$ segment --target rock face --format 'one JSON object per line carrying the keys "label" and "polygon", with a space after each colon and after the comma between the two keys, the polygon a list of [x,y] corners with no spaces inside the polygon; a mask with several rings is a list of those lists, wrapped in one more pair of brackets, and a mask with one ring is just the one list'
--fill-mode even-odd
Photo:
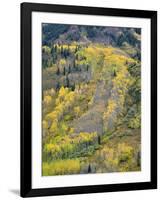
{"label": "rock face", "polygon": [[100,111],[96,112],[97,107],[94,108],[90,110],[79,119],[75,122],[75,127],[74,125],[75,132],[79,133],[82,132],[96,132],[100,134],[104,133],[103,132],[103,128],[102,113]]}
{"label": "rock face", "polygon": [[87,112],[74,123],[75,124],[74,128],[77,133],[82,132],[96,132],[100,135],[104,134],[103,133],[103,113],[107,104],[108,100],[109,96],[110,98],[111,84],[109,83],[104,82],[106,81],[99,81],[97,84],[96,90],[93,99],[93,103],[91,107],[92,108],[89,108]]}

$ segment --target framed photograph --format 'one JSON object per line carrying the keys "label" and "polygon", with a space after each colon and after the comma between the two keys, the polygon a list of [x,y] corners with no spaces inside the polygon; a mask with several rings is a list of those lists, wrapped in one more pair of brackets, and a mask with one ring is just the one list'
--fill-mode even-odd
{"label": "framed photograph", "polygon": [[21,193],[22,197],[71,194],[153,189],[157,189],[157,11],[151,11],[91,7],[56,5],[29,3],[21,3],[21,10]]}

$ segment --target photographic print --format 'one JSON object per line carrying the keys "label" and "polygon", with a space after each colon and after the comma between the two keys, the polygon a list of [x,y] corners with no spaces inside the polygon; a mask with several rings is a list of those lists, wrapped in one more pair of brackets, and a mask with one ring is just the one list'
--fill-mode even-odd
{"label": "photographic print", "polygon": [[106,192],[151,189],[157,189],[157,15],[157,11],[136,10],[65,5],[60,5],[29,3],[21,3],[21,10],[21,196],[26,197]]}
{"label": "photographic print", "polygon": [[128,172],[141,170],[141,29],[132,27],[120,27],[73,25],[61,24],[43,23],[42,26],[42,176],[66,175],[96,173]]}

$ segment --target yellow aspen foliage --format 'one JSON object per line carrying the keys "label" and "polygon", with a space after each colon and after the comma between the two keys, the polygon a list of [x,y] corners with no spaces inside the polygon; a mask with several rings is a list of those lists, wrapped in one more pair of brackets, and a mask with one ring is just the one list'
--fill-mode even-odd
{"label": "yellow aspen foliage", "polygon": [[60,98],[65,96],[68,92],[68,88],[65,88],[62,86],[59,91],[59,93],[58,97]]}
{"label": "yellow aspen foliage", "polygon": [[56,120],[57,116],[57,112],[55,111],[54,111],[50,112],[50,113],[46,115],[45,119],[48,121],[54,121],[52,120],[58,121]]}
{"label": "yellow aspen foliage", "polygon": [[69,130],[69,134],[73,134],[74,132],[74,128],[70,128]]}
{"label": "yellow aspen foliage", "polygon": [[75,96],[75,92],[73,91],[70,92],[66,95],[64,100],[67,101],[71,101],[72,102],[73,101]]}
{"label": "yellow aspen foliage", "polygon": [[[113,128],[115,128],[113,126],[117,120],[118,116],[122,116],[122,115],[124,111],[124,107],[125,99],[128,89],[133,82],[133,81],[127,69],[127,66],[123,63],[125,62],[125,58],[128,59],[124,56],[117,56],[112,55],[111,58],[112,59],[113,57],[113,63],[117,64],[115,65],[117,69],[116,72],[117,70],[116,76],[113,77],[112,82],[113,87],[112,88],[111,93],[111,97],[108,101],[107,109],[104,113],[103,117],[104,121],[105,129],[106,130]],[[112,62],[111,59],[110,62]]]}
{"label": "yellow aspen foliage", "polygon": [[68,126],[64,123],[62,123],[61,128],[64,129],[62,130],[67,132],[68,128]]}
{"label": "yellow aspen foliage", "polygon": [[89,132],[80,132],[79,136],[78,137],[79,139],[85,142],[88,142],[93,141],[94,138],[97,138],[97,132],[87,133]]}
{"label": "yellow aspen foliage", "polygon": [[55,109],[56,114],[57,112],[57,115],[58,117],[61,112],[62,114],[64,110],[64,106],[62,102],[60,105],[59,103]]}
{"label": "yellow aspen foliage", "polygon": [[55,154],[60,152],[60,148],[59,145],[54,145],[56,144],[48,143],[50,144],[46,144],[45,148],[47,148],[45,150],[49,153],[55,153]]}
{"label": "yellow aspen foliage", "polygon": [[45,53],[50,54],[51,50],[50,47],[44,45],[42,48],[42,49]]}
{"label": "yellow aspen foliage", "polygon": [[52,122],[50,129],[50,132],[54,133],[55,135],[58,129],[58,123],[60,119],[61,119],[63,115],[69,108],[70,107],[72,106],[74,102],[76,97],[77,97],[77,93],[76,93],[73,91],[71,91],[67,88],[65,88],[62,86],[59,91],[58,96],[56,99],[55,103],[56,105],[54,109],[55,110],[46,115],[45,119],[50,121],[51,122]]}
{"label": "yellow aspen foliage", "polygon": [[51,163],[43,163],[43,176],[56,175],[73,174],[79,173],[81,168],[80,167],[80,163],[79,159],[67,159],[63,160],[57,160]]}
{"label": "yellow aspen foliage", "polygon": [[43,129],[47,129],[48,128],[48,124],[46,120],[45,121],[44,119],[42,123]]}
{"label": "yellow aspen foliage", "polygon": [[59,64],[63,66],[66,64],[66,60],[64,59],[60,59]]}
{"label": "yellow aspen foliage", "polygon": [[79,106],[75,106],[77,107],[74,107],[74,111],[77,117],[78,117],[81,111]]}
{"label": "yellow aspen foliage", "polygon": [[68,88],[65,88],[62,86],[59,91],[58,96],[58,98],[56,100],[56,105],[57,105],[63,101],[65,97],[68,93],[69,92]]}
{"label": "yellow aspen foliage", "polygon": [[116,109],[117,105],[117,104],[114,100],[110,99],[108,102],[107,111],[106,113],[105,111],[103,116],[104,120],[108,121],[108,119],[111,115],[114,110]]}
{"label": "yellow aspen foliage", "polygon": [[54,133],[55,135],[57,133],[58,129],[58,125],[56,121],[53,121],[53,122],[50,128],[50,132]]}
{"label": "yellow aspen foliage", "polygon": [[141,115],[137,113],[132,119],[129,119],[128,126],[130,128],[134,128],[132,129],[139,128],[140,128],[141,124]]}
{"label": "yellow aspen foliage", "polygon": [[131,155],[133,152],[133,148],[130,146],[124,143],[119,143],[118,146],[118,151],[120,154],[124,153],[128,153],[126,154]]}
{"label": "yellow aspen foliage", "polygon": [[52,97],[48,95],[47,95],[43,97],[45,98],[44,99],[43,103],[47,106],[52,102]]}

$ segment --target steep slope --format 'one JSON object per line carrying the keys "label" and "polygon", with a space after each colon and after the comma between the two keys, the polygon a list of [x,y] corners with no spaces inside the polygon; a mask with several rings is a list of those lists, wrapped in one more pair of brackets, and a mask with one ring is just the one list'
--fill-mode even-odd
{"label": "steep slope", "polygon": [[[86,173],[124,171],[135,171],[140,170],[141,165],[140,160],[140,144],[141,102],[140,62],[139,57],[140,49],[140,35],[139,30],[135,29],[104,27],[65,26],[61,28],[60,33],[58,28],[58,32],[55,36],[50,26],[46,25],[43,27],[47,32],[44,31],[44,45],[42,48],[43,55],[42,60],[43,66],[43,104],[42,116],[43,120],[43,175],[52,175]],[[136,42],[130,39],[130,34],[135,36]],[[135,50],[137,57],[128,52]],[[122,35],[122,41],[117,40],[118,35]],[[97,34],[101,32],[101,37]]]}
{"label": "steep slope", "polygon": [[136,54],[140,53],[141,40],[140,36],[141,32],[141,29],[137,28],[130,28],[114,27],[110,27],[88,26],[67,25],[63,24],[61,25],[57,24],[43,24],[43,42],[42,40],[43,45],[48,44],[46,45],[50,45],[54,43],[61,44],[67,43],[68,44],[75,41],[84,44],[97,43],[114,46],[119,47],[121,47],[135,57],[137,57],[141,56]]}

